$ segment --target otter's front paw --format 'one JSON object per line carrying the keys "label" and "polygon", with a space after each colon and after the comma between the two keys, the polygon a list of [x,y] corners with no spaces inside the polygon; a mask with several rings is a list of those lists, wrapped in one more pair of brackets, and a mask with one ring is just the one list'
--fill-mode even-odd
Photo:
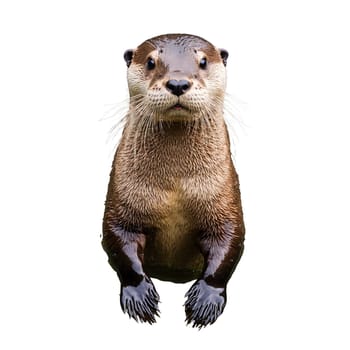
{"label": "otter's front paw", "polygon": [[193,321],[193,327],[201,328],[206,326],[215,322],[222,313],[226,303],[226,292],[225,288],[216,288],[209,285],[203,280],[197,280],[186,294],[187,300],[185,304],[186,320],[188,326]]}
{"label": "otter's front paw", "polygon": [[121,291],[121,298],[120,296],[121,307],[124,312],[137,321],[146,322],[151,324],[156,322],[155,316],[159,316],[159,307],[158,309],[159,296],[152,282],[149,278],[145,276],[143,280],[136,286],[122,286]]}

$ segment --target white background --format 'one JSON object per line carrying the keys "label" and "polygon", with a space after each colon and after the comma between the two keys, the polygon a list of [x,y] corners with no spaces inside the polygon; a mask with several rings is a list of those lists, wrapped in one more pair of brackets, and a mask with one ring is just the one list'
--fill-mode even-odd
{"label": "white background", "polygon": [[[0,293],[0,349],[162,349],[166,348],[201,349],[350,349],[349,224],[349,172],[350,66],[349,38],[350,28],[348,1],[297,0],[187,1],[36,1],[2,1],[0,7],[0,108],[0,235],[1,282]],[[236,272],[229,283],[227,308],[215,325],[199,332],[184,325],[184,295],[191,284],[177,285],[154,280],[161,297],[161,317],[155,326],[137,324],[121,312],[119,305],[119,283],[100,246],[101,223],[108,179],[116,138],[106,143],[110,128],[120,116],[119,103],[127,98],[126,67],[122,57],[124,50],[135,47],[149,37],[170,32],[185,32],[199,35],[230,52],[228,64],[228,93],[234,96],[235,161],[240,177],[247,232],[246,251]]]}

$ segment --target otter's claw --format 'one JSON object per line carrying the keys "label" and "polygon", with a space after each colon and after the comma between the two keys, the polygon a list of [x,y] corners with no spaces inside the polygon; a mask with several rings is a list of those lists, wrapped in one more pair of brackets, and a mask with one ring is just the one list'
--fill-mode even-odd
{"label": "otter's claw", "polygon": [[186,319],[187,325],[193,323],[191,326],[201,328],[214,323],[221,314],[222,313],[226,303],[226,292],[225,288],[216,288],[209,285],[203,280],[198,280],[190,289],[186,294],[187,300],[185,304]]}
{"label": "otter's claw", "polygon": [[159,316],[159,307],[158,309],[159,296],[151,280],[147,276],[136,286],[122,286],[120,299],[121,305],[123,312],[128,314],[129,317],[141,322],[147,322],[151,324],[156,322],[155,316]]}

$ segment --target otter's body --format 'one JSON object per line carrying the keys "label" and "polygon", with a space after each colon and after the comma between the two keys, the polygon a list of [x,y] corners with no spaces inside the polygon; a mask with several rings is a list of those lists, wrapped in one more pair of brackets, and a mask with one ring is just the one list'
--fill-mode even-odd
{"label": "otter's body", "polygon": [[121,307],[134,319],[153,323],[158,312],[158,296],[150,277],[176,282],[196,281],[187,294],[188,298],[185,306],[188,323],[201,327],[214,322],[222,312],[226,302],[226,285],[239,260],[243,250],[244,230],[238,179],[232,163],[228,135],[223,117],[223,102],[226,82],[225,67],[228,54],[225,50],[219,50],[203,39],[190,35],[172,34],[154,38],[146,41],[135,50],[128,50],[124,56],[128,66],[128,79],[130,95],[130,105],[123,134],[114,159],[106,202],[103,243],[111,265],[117,271],[121,284]]}

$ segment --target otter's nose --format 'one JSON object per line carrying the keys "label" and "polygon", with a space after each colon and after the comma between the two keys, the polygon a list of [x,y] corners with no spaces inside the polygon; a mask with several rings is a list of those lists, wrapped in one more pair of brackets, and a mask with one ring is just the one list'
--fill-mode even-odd
{"label": "otter's nose", "polygon": [[189,81],[185,80],[177,80],[171,79],[173,80],[169,80],[166,84],[166,88],[173,94],[177,96],[179,96],[183,94],[190,88],[191,84]]}

